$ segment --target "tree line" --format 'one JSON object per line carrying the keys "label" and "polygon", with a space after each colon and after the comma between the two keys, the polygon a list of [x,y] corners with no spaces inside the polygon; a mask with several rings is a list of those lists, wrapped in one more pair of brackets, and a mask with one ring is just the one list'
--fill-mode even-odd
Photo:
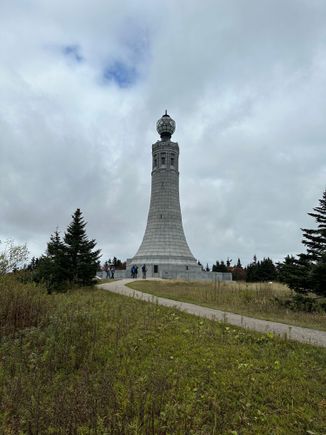
{"label": "tree line", "polygon": [[268,258],[264,258],[261,260],[257,260],[256,254],[251,263],[244,267],[242,265],[239,257],[236,264],[232,265],[232,260],[228,259],[225,261],[221,260],[216,262],[212,267],[212,272],[227,272],[232,273],[232,279],[236,281],[259,282],[270,281],[274,281],[278,279],[278,271],[277,266],[272,259]]}
{"label": "tree line", "polygon": [[[313,212],[308,213],[316,222],[316,227],[311,229],[306,228],[302,228],[303,236],[302,243],[306,247],[306,251],[295,256],[291,255],[287,255],[283,261],[275,263],[269,258],[264,258],[258,262],[256,255],[253,257],[253,261],[245,267],[242,266],[239,258],[236,265],[232,265],[232,260],[218,261],[212,266],[212,271],[219,272],[231,272],[234,280],[245,280],[249,282],[270,281],[279,281],[287,284],[289,288],[300,294],[304,294],[313,293],[320,296],[326,296],[326,189],[322,197],[319,201],[319,205],[313,209]],[[206,270],[210,270],[207,264]]]}

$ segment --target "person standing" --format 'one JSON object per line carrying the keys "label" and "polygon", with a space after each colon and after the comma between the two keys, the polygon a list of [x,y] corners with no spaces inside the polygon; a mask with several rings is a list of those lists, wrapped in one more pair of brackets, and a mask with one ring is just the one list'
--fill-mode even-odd
{"label": "person standing", "polygon": [[142,269],[143,280],[144,279],[146,279],[146,275],[147,269],[145,264],[143,264]]}
{"label": "person standing", "polygon": [[106,274],[106,278],[109,278],[109,266],[107,260],[104,265],[104,268],[103,268]]}

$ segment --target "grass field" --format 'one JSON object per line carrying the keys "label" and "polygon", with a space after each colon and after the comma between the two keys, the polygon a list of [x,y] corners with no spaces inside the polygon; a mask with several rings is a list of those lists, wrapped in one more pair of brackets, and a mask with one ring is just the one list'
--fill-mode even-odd
{"label": "grass field", "polygon": [[285,341],[271,335],[257,334],[182,313],[175,310],[94,289],[77,290],[63,294],[48,295],[34,286],[0,278],[0,433],[5,435],[20,434],[77,434],[81,435],[128,434],[287,434],[324,434],[326,430],[326,349]]}
{"label": "grass field", "polygon": [[301,311],[294,311],[287,308],[276,301],[276,298],[281,301],[287,299],[291,294],[290,290],[285,286],[279,283],[270,284],[266,283],[222,282],[213,283],[209,282],[193,282],[162,280],[140,280],[127,284],[130,288],[166,298],[193,303],[253,317],[322,330],[326,330],[326,312],[321,312],[313,313]]}

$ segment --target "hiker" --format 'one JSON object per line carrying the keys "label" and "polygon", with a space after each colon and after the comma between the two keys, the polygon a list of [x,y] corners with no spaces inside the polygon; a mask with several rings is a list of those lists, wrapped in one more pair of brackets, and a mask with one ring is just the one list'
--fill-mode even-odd
{"label": "hiker", "polygon": [[138,274],[138,266],[134,266],[135,268],[135,277],[137,280]]}
{"label": "hiker", "polygon": [[131,268],[131,276],[134,280],[135,276],[135,268],[134,264]]}
{"label": "hiker", "polygon": [[104,265],[104,268],[103,268],[106,274],[106,278],[109,278],[109,268],[107,260]]}
{"label": "hiker", "polygon": [[113,266],[111,266],[111,279],[114,279],[115,269],[115,267]]}
{"label": "hiker", "polygon": [[143,264],[142,269],[143,279],[146,279],[146,275],[147,269],[145,264]]}

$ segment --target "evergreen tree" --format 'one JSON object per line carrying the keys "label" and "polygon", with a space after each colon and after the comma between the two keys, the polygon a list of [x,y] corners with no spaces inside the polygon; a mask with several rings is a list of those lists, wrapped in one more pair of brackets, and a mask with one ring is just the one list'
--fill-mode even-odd
{"label": "evergreen tree", "polygon": [[246,266],[246,281],[249,282],[255,282],[259,281],[258,274],[258,266],[259,266],[256,261],[255,261]]}
{"label": "evergreen tree", "polygon": [[85,229],[86,223],[79,208],[78,207],[72,217],[73,219],[71,223],[68,227],[64,237],[65,247],[69,264],[69,277],[72,283],[86,285],[90,284],[95,276],[98,266],[100,255],[100,250],[94,250],[96,244],[96,240],[88,240]]}
{"label": "evergreen tree", "polygon": [[320,198],[318,206],[314,208],[314,212],[307,213],[316,220],[317,228],[313,229],[302,229],[303,233],[303,238],[302,243],[307,247],[307,252],[298,255],[298,258],[290,257],[286,257],[283,263],[279,264],[279,270],[281,279],[288,284],[290,288],[300,293],[305,293],[312,292],[321,296],[326,296],[326,189],[321,200]]}
{"label": "evergreen tree", "polygon": [[314,293],[321,296],[326,296],[326,253],[321,256],[321,257],[318,261],[312,268],[311,275],[310,273],[311,282],[311,286]]}
{"label": "evergreen tree", "polygon": [[277,275],[277,271],[275,266],[273,262],[270,258],[265,258],[261,261],[257,261],[256,255],[254,257],[253,262],[247,266],[246,271],[246,280],[249,282],[272,281],[276,279]]}
{"label": "evergreen tree", "polygon": [[214,266],[213,264],[212,271],[215,272],[220,272],[224,273],[229,271],[228,270],[223,260],[221,262],[217,261],[216,262]]}
{"label": "evergreen tree", "polygon": [[276,267],[273,262],[270,258],[264,258],[260,263],[258,272],[259,280],[260,281],[273,281],[275,280],[277,276],[277,272]]}
{"label": "evergreen tree", "polygon": [[282,263],[278,263],[277,267],[278,273],[278,277],[281,282],[286,283],[289,287],[297,292],[303,293],[307,293],[312,286],[311,281],[312,265],[310,261],[308,256],[304,254],[300,254],[297,258],[288,255]]}
{"label": "evergreen tree", "polygon": [[302,229],[303,233],[303,238],[302,242],[307,248],[307,254],[311,257],[312,261],[320,261],[326,253],[326,188],[325,190],[322,199],[318,200],[320,205],[314,208],[314,212],[308,213],[308,215],[314,218],[318,224],[316,229]]}
{"label": "evergreen tree", "polygon": [[38,263],[37,272],[35,279],[37,281],[43,280],[50,294],[53,290],[60,291],[64,290],[70,277],[69,270],[69,264],[66,251],[66,248],[60,237],[58,230],[56,230],[54,234],[51,235],[50,240],[47,245],[46,255],[41,257]]}

